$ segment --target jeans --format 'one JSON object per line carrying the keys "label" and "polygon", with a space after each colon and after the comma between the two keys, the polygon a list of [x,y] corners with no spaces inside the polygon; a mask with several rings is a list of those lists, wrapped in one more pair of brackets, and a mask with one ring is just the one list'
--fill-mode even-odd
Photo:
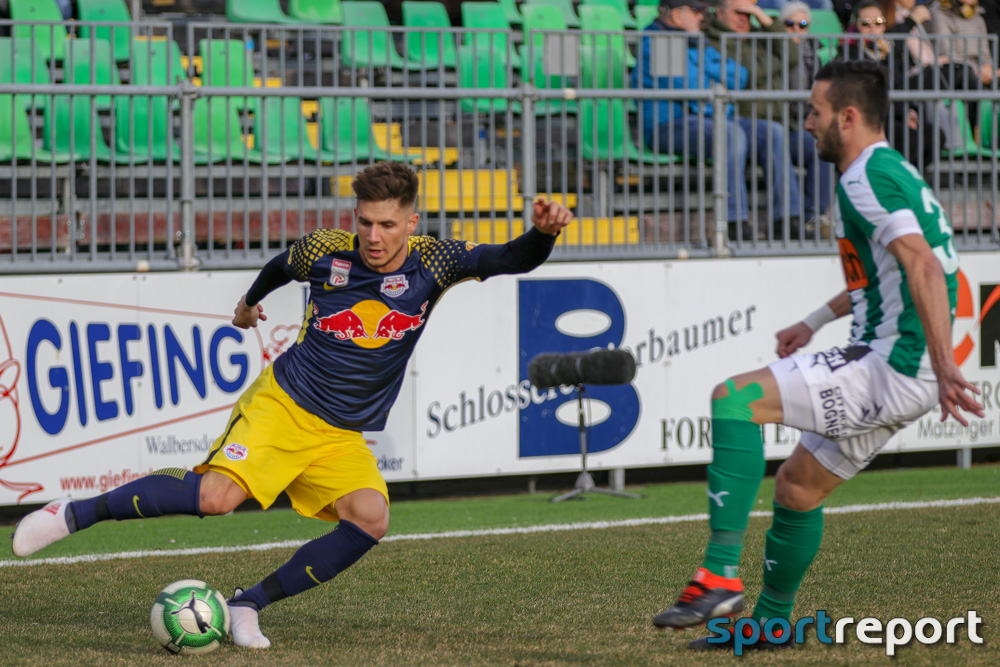
{"label": "jeans", "polygon": [[[819,159],[815,147],[815,139],[809,132],[797,130],[790,133],[790,147],[792,163],[805,170],[804,180],[803,195],[805,206],[804,219],[807,220],[827,212],[831,199],[833,187],[833,164]],[[800,154],[800,140],[802,145]]]}
{"label": "jeans", "polygon": [[[776,221],[784,216],[784,183],[789,185],[789,210],[791,215],[797,215],[800,206],[798,185],[795,179],[788,180],[792,169],[784,128],[776,123],[763,120],[754,121],[748,118],[739,118],[737,122],[731,119],[725,120],[727,154],[732,157],[726,160],[727,185],[730,195],[727,199],[727,222],[749,220],[746,166],[750,152],[750,141],[756,141],[755,154],[759,165],[765,170],[769,192],[772,196],[773,217]],[[713,128],[715,119],[692,114],[685,118],[672,119],[660,125],[659,152],[695,156],[704,160],[713,157]],[[698,142],[699,127],[704,127],[704,145]],[[768,162],[771,158],[770,172]]]}

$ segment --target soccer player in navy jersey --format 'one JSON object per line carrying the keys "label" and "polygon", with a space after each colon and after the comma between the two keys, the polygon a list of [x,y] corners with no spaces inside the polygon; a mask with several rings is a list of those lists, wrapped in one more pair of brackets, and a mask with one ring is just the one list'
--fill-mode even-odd
{"label": "soccer player in navy jersey", "polygon": [[259,631],[258,612],[266,606],[330,580],[369,551],[387,531],[389,519],[388,490],[361,432],[382,430],[401,385],[407,361],[436,302],[448,287],[462,280],[528,272],[546,260],[561,229],[573,219],[569,209],[540,198],[533,205],[531,230],[505,244],[478,244],[416,235],[418,178],[410,167],[387,161],[366,167],[354,178],[356,233],[322,228],[302,238],[267,263],[235,309],[233,324],[246,330],[266,318],[260,303],[268,293],[292,280],[310,283],[310,300],[299,341],[270,365],[238,399],[222,436],[214,443],[206,460],[192,470],[165,469],[93,498],[75,501],[57,500],[23,518],[13,537],[14,554],[23,558],[62,538],[101,521],[179,514],[203,516],[228,513],[252,497],[266,510],[283,490],[299,514],[338,523],[333,531],[302,546],[289,561],[248,590],[237,588],[230,601],[232,639],[240,647],[267,648],[271,642]]}

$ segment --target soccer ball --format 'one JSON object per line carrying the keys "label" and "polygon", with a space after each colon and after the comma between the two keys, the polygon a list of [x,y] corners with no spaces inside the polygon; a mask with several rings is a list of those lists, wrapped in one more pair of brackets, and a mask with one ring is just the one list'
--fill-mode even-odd
{"label": "soccer ball", "polygon": [[228,634],[230,626],[230,613],[225,599],[219,591],[203,581],[188,579],[172,583],[163,589],[152,606],[150,618],[153,634],[163,647],[171,653],[190,655],[210,652],[217,648]]}

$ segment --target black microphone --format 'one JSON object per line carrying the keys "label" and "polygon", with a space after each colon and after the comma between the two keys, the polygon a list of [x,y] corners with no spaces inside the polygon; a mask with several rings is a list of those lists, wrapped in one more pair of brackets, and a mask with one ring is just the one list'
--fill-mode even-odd
{"label": "black microphone", "polygon": [[528,371],[530,382],[538,388],[546,388],[564,385],[568,386],[581,384],[606,385],[628,384],[635,378],[636,364],[634,357],[627,351],[619,349],[597,349],[587,352],[545,353],[535,356],[529,364]]}

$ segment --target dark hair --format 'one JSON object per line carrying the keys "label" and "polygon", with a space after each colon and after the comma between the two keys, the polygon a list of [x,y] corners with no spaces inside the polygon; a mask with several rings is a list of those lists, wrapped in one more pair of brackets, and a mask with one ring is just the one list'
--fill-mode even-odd
{"label": "dark hair", "polygon": [[887,74],[880,65],[871,61],[832,61],[819,69],[814,78],[815,81],[830,81],[830,86],[826,95],[834,111],[839,111],[848,106],[853,106],[860,111],[865,124],[874,129],[883,128],[887,119],[889,107]]}
{"label": "dark hair", "polygon": [[352,183],[352,187],[359,202],[372,202],[397,201],[400,207],[408,207],[414,204],[418,193],[419,181],[417,174],[409,167],[399,162],[378,162],[366,167],[357,174]]}
{"label": "dark hair", "polygon": [[[861,10],[869,8],[878,8],[883,13],[883,17],[889,19],[884,14],[882,3],[877,0],[863,0],[855,5],[852,10],[850,17],[849,25],[856,25]],[[887,20],[887,29],[889,25]]]}

